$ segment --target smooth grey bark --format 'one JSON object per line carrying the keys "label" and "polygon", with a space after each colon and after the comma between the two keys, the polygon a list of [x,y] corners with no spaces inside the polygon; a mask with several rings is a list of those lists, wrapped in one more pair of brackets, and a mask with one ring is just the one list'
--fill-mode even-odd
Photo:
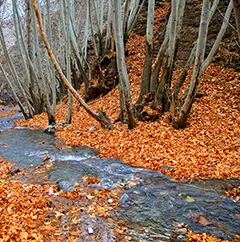
{"label": "smooth grey bark", "polygon": [[[171,112],[172,120],[175,120],[175,118],[178,114],[179,110],[177,109],[181,108],[179,106],[180,101],[178,96],[183,84],[184,84],[185,81],[188,74],[189,69],[193,62],[195,57],[197,44],[195,43],[193,46],[188,59],[180,75],[176,81],[173,86],[173,90],[171,106],[170,108]],[[219,0],[214,0],[213,4],[212,4],[210,12],[208,18],[208,26],[213,16],[219,3]],[[184,92],[183,97],[187,95]]]}
{"label": "smooth grey bark", "polygon": [[[44,75],[43,66],[42,54],[39,47],[40,45],[38,35],[37,26],[37,22],[33,12],[33,24],[34,40],[34,44],[37,48],[36,49],[36,54],[35,52],[36,58],[36,66],[34,69],[38,68],[39,73],[38,77],[36,81],[39,83],[39,87],[42,103],[42,110],[41,108],[40,112],[46,111],[48,117],[48,121],[49,125],[55,124],[55,117],[50,104],[49,97],[49,90],[46,76]],[[32,10],[33,11],[33,7]]]}
{"label": "smooth grey bark", "polygon": [[[161,77],[156,91],[156,95],[155,100],[156,98],[155,106],[161,106],[162,112],[168,111],[170,107],[171,98],[172,94],[171,88],[171,84],[175,61],[178,41],[180,37],[180,33],[182,25],[182,21],[185,7],[185,0],[179,0],[177,1],[173,0],[171,7],[171,13],[169,18],[169,22],[167,28],[168,42],[168,46],[165,53],[163,58],[161,67],[162,71]],[[156,79],[159,73],[154,73]],[[159,66],[157,71],[160,71]]]}
{"label": "smooth grey bark", "polygon": [[148,0],[148,16],[147,20],[146,37],[146,49],[145,60],[142,77],[142,81],[140,93],[138,101],[139,104],[143,102],[144,100],[144,95],[145,95],[150,92],[150,85],[152,70],[153,47],[153,32],[154,16],[155,0]]}
{"label": "smooth grey bark", "polygon": [[[42,87],[43,86],[37,75],[36,70],[40,69],[38,63],[39,59],[38,59],[37,55],[38,54],[34,55],[35,59],[35,61],[31,59],[30,55],[32,54],[31,47],[28,42],[28,38],[27,40],[27,44],[24,36],[22,27],[20,23],[20,19],[19,12],[17,6],[15,6],[14,16],[15,15],[16,15],[17,25],[20,42],[22,48],[26,59],[29,70],[30,78],[29,91],[31,95],[31,102],[33,106],[34,112],[33,114],[38,114],[44,111],[44,97]],[[32,3],[28,1],[29,5],[27,9],[32,13],[28,13],[29,17],[33,20],[30,21],[31,25],[31,29],[35,29],[35,34],[33,30],[33,34],[33,37],[27,36],[30,37],[34,47],[35,47],[34,52],[35,53],[36,53],[40,52],[38,48],[36,48],[37,44],[33,44],[36,39],[36,35],[35,37],[34,34],[37,35],[36,31],[36,27],[34,27],[34,23],[36,26],[36,23],[34,19],[34,15],[33,10],[31,4]],[[14,2],[13,5],[14,7]]]}
{"label": "smooth grey bark", "polygon": [[107,22],[106,32],[105,41],[105,49],[108,50],[106,49],[110,48],[110,42],[111,34],[112,14],[112,4],[111,0],[109,0],[108,3],[108,7]]}
{"label": "smooth grey bark", "polygon": [[21,111],[24,116],[25,119],[28,119],[29,118],[27,112],[25,111],[24,106],[18,97],[15,90],[14,86],[15,85],[11,83],[10,78],[9,78],[7,73],[4,69],[1,63],[0,64],[0,69],[2,72],[12,92],[13,96]]}
{"label": "smooth grey bark", "polygon": [[[96,33],[93,34],[93,38],[95,38],[95,43],[98,49],[98,53],[99,61],[103,58],[105,53],[104,49],[103,38],[101,26],[101,21],[100,17],[102,16],[99,16],[101,12],[104,10],[100,8],[104,6],[100,6],[99,1],[95,0],[93,0],[93,12],[90,13],[91,16],[93,16],[93,18],[91,23],[92,25],[94,20],[95,22]],[[93,25],[92,28],[94,31]],[[91,12],[91,7],[90,10]],[[99,15],[98,14],[99,12]]]}
{"label": "smooth grey bark", "polygon": [[85,60],[87,56],[88,41],[89,37],[89,13],[88,15],[89,11],[89,1],[87,1],[86,17],[84,29],[84,39],[83,44],[82,51],[84,58]]}
{"label": "smooth grey bark", "polygon": [[33,116],[33,108],[30,103],[26,93],[20,80],[17,74],[14,64],[13,64],[11,56],[10,56],[6,46],[5,39],[3,33],[2,27],[0,23],[0,40],[3,50],[4,54],[7,59],[9,68],[10,68],[11,73],[14,79],[15,83],[19,88],[23,97],[28,110],[28,118],[34,117]]}
{"label": "smooth grey bark", "polygon": [[[86,60],[86,59],[84,56],[86,55],[81,52],[81,48],[78,43],[77,41],[77,37],[73,27],[73,23],[74,21],[73,16],[70,15],[71,18],[69,32],[70,30],[70,36],[71,44],[75,59],[80,73],[84,83],[85,87],[84,86],[86,94],[90,85],[90,80],[86,73],[84,69],[84,63],[87,64],[90,73],[90,69]],[[82,48],[83,50],[87,51],[87,46],[86,46]],[[84,35],[85,37],[85,33],[84,31]],[[84,45],[86,44],[85,42]],[[88,37],[87,38],[88,40]]]}
{"label": "smooth grey bark", "polygon": [[77,100],[91,116],[95,119],[105,128],[109,129],[113,129],[112,123],[111,122],[107,115],[103,111],[99,110],[96,112],[93,111],[73,87],[63,73],[50,47],[47,39],[44,30],[41,17],[38,8],[36,1],[37,0],[32,0],[33,5],[36,16],[38,23],[41,35],[49,55],[49,57],[53,64],[61,80],[71,92],[72,94]]}
{"label": "smooth grey bark", "polygon": [[[88,0],[89,6],[89,13],[88,11],[89,17],[90,29],[91,31],[93,44],[96,58],[97,63],[96,63],[98,67],[100,79],[104,78],[103,77],[103,75],[100,63],[101,61],[102,56],[101,49],[97,43],[97,39],[100,37],[101,33],[99,27],[96,34],[94,31],[93,22],[94,21],[92,17],[91,9],[92,5],[91,4],[91,0]],[[97,17],[96,10],[95,12],[95,18]]]}
{"label": "smooth grey bark", "polygon": [[[71,53],[70,34],[70,25],[71,27],[70,16],[74,15],[72,14],[74,13],[70,13],[71,9],[70,7],[71,5],[71,0],[64,0],[64,9],[65,23],[64,21],[65,28],[64,28],[66,32],[65,33],[65,38],[66,42],[65,43],[65,52],[66,72],[66,76],[70,83],[71,84],[72,84],[71,81]],[[68,109],[66,119],[66,123],[70,124],[71,123],[72,115],[72,102],[73,104],[72,95],[71,93],[68,89]]]}
{"label": "smooth grey bark", "polygon": [[169,36],[168,32],[169,24],[168,24],[165,35],[163,42],[158,52],[158,54],[152,68],[152,73],[150,83],[150,90],[152,93],[157,91],[156,90],[158,85],[158,79],[162,63],[162,61],[164,57],[164,55],[167,49],[169,40]]}
{"label": "smooth grey bark", "polygon": [[132,12],[131,10],[130,15],[129,17],[127,27],[128,25],[127,31],[127,35],[126,35],[128,38],[131,33],[134,27],[138,17],[145,3],[145,0],[143,0],[141,4],[140,5],[140,1],[136,0],[136,1],[134,0],[134,6],[132,8]]}
{"label": "smooth grey bark", "polygon": [[230,0],[227,10],[226,10],[222,25],[215,41],[211,49],[211,50],[203,64],[201,70],[200,75],[202,75],[205,70],[211,62],[219,46],[222,39],[229,24],[229,20],[232,12],[233,6],[233,0]]}
{"label": "smooth grey bark", "polygon": [[25,91],[28,90],[29,90],[29,86],[31,82],[29,69],[27,63],[27,61],[25,57],[23,48],[22,43],[23,40],[20,39],[20,31],[19,24],[20,26],[19,18],[17,18],[17,2],[16,0],[12,0],[12,2],[13,17],[15,28],[17,41],[20,53],[20,55],[22,59],[25,72],[27,79],[26,77],[25,86],[26,86]]}
{"label": "smooth grey bark", "polygon": [[[165,33],[164,40],[158,52],[156,59],[152,68],[152,72],[150,90],[151,92],[156,93],[158,84],[158,79],[161,68],[166,72],[163,76],[169,76],[170,79],[171,77],[171,72],[173,71],[173,67],[176,51],[177,43],[180,37],[180,33],[182,25],[183,16],[185,7],[185,0],[181,0],[175,1],[176,0],[172,1],[171,13],[169,17]],[[158,90],[160,90],[159,87]]]}
{"label": "smooth grey bark", "polygon": [[127,0],[129,1],[125,1],[124,5],[123,18],[123,24],[122,22],[123,30],[123,34],[124,44],[126,40],[127,41],[128,38],[127,33],[127,29],[128,23],[130,12],[130,6],[131,0]]}
{"label": "smooth grey bark", "polygon": [[196,55],[195,59],[193,72],[190,84],[186,98],[180,110],[179,116],[177,120],[174,120],[174,123],[175,127],[180,128],[185,128],[187,125],[187,120],[194,101],[197,90],[199,85],[201,69],[203,64],[206,45],[208,29],[208,18],[209,14],[210,4],[209,0],[203,0],[203,3],[201,17],[199,33],[197,43]]}
{"label": "smooth grey bark", "polygon": [[130,129],[134,128],[136,126],[136,122],[135,120],[133,107],[131,98],[129,81],[128,80],[128,75],[125,60],[124,44],[122,28],[121,13],[121,0],[113,0],[113,14],[114,16],[113,27],[115,39],[116,53],[118,71],[120,82],[120,99],[123,99],[119,102],[125,105],[128,127]]}
{"label": "smooth grey bark", "polygon": [[[34,114],[39,113],[40,109],[38,113],[38,106],[39,108],[41,102],[39,93],[39,87],[38,82],[35,82],[34,79],[31,66],[29,63],[29,60],[33,61],[34,57],[33,53],[35,53],[35,46],[31,43],[33,43],[33,36],[32,25],[33,17],[31,7],[31,0],[25,0],[26,10],[26,22],[25,20],[26,26],[26,46],[24,46],[24,53],[26,57],[29,71],[29,80],[30,78],[29,90],[31,97],[33,101],[32,105],[34,106]],[[18,20],[20,20],[18,12],[18,9],[16,9],[16,12]],[[21,38],[23,38],[23,35],[21,29],[21,25],[20,28]],[[23,40],[23,45],[25,45],[24,42]]]}
{"label": "smooth grey bark", "polygon": [[100,6],[99,4],[100,9],[99,14],[99,26],[102,33],[103,30],[103,25],[104,11],[104,1],[106,0],[100,0]]}
{"label": "smooth grey bark", "polygon": [[[56,79],[54,73],[53,67],[49,60],[47,52],[46,53],[46,58],[48,73],[49,82],[51,83],[52,99],[52,113],[55,118],[56,110],[57,95],[56,92]],[[52,23],[50,13],[50,0],[46,0],[47,24],[47,34],[50,46],[51,49],[52,47]]]}

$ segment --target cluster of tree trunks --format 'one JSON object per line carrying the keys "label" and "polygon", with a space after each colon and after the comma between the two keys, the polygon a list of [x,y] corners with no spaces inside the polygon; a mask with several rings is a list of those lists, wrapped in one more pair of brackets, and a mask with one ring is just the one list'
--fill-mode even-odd
{"label": "cluster of tree trunks", "polygon": [[[153,65],[148,63],[152,63],[152,34],[149,36],[152,31],[152,7],[155,1],[149,1],[148,12],[146,39],[146,55],[144,68],[142,76],[142,81],[141,90],[137,104],[138,110],[138,116],[144,108],[144,106],[151,102],[151,107],[160,109],[163,113],[169,111],[171,112],[171,119],[175,128],[185,128],[187,125],[187,120],[190,114],[191,109],[196,97],[202,74],[210,63],[219,46],[228,25],[233,6],[233,1],[231,0],[223,18],[222,25],[218,35],[209,53],[205,53],[206,47],[208,30],[210,22],[219,4],[219,0],[215,0],[212,4],[207,0],[203,0],[201,17],[200,22],[198,38],[193,46],[192,50],[182,72],[176,81],[173,84],[172,78],[175,65],[176,55],[178,49],[178,45],[183,18],[185,5],[185,0],[180,0],[176,1],[172,1],[171,7],[171,11],[166,28],[165,36],[157,56]],[[188,87],[184,92],[183,95],[180,95],[182,88],[188,74],[189,69],[193,63],[193,72],[191,77],[191,81]]]}
{"label": "cluster of tree trunks", "polygon": [[[7,68],[0,63],[0,69],[12,90],[14,97],[26,119],[33,117],[33,115],[46,111],[48,115],[49,124],[55,124],[56,103],[59,96],[63,96],[62,90],[68,91],[68,111],[66,115],[66,123],[71,123],[72,115],[72,97],[76,98],[86,111],[104,127],[111,130],[113,126],[106,113],[100,110],[96,111],[92,110],[84,99],[80,96],[76,90],[83,82],[87,99],[95,98],[100,94],[105,94],[119,83],[121,109],[118,120],[127,123],[129,129],[136,127],[136,118],[140,118],[145,105],[149,105],[150,101],[152,109],[159,109],[162,113],[170,111],[173,125],[177,128],[183,128],[187,126],[187,121],[196,97],[201,77],[216,52],[225,32],[233,7],[235,12],[236,25],[240,43],[240,0],[230,0],[228,7],[223,18],[221,29],[209,53],[205,53],[209,26],[220,0],[203,0],[199,30],[199,34],[181,74],[175,82],[172,81],[176,61],[176,57],[185,10],[186,0],[172,0],[170,13],[166,28],[164,39],[155,59],[153,55],[154,51],[153,44],[153,32],[155,0],[147,0],[146,54],[142,75],[141,89],[137,103],[133,105],[131,98],[130,88],[125,60],[125,46],[141,11],[146,2],[139,0],[128,0],[124,1],[118,0],[86,0],[85,11],[84,30],[80,33],[76,25],[77,13],[76,7],[80,2],[73,0],[61,0],[57,3],[59,8],[54,14],[59,13],[61,37],[63,41],[62,48],[57,56],[53,53],[56,48],[54,38],[56,34],[56,27],[53,22],[53,14],[50,0],[46,0],[41,3],[37,0],[25,0],[25,17],[20,17],[17,0],[12,0],[12,9],[18,49],[21,59],[23,70],[25,74],[24,82],[20,79],[6,44],[1,23],[0,27],[0,41],[7,63]],[[190,83],[187,89],[183,93],[182,88],[192,64],[193,70]],[[98,86],[91,86],[92,73],[93,69],[99,80]],[[92,46],[92,54],[89,60],[89,42]],[[42,41],[38,38],[41,33]],[[78,41],[80,35],[82,42]],[[4,3],[0,0],[0,6]],[[26,25],[22,23],[24,18]],[[20,92],[21,99],[17,93]]]}

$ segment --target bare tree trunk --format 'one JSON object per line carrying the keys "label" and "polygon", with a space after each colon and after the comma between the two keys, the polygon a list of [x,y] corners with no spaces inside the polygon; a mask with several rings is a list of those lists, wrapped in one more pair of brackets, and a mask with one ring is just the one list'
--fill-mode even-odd
{"label": "bare tree trunk", "polygon": [[[71,3],[69,0],[64,0],[65,5],[64,8],[65,22],[64,22],[66,34],[65,32],[65,35],[66,40],[65,45],[65,52],[66,72],[66,76],[70,83],[71,84],[72,84],[71,81],[71,54],[70,35],[70,15],[72,15],[72,13],[70,13],[71,9],[70,7]],[[68,109],[66,119],[66,123],[69,124],[71,123],[72,115],[72,105],[73,101],[72,99],[72,95],[70,91],[68,91]]]}
{"label": "bare tree trunk", "polygon": [[124,47],[128,38],[127,33],[127,24],[129,19],[130,13],[130,8],[131,0],[127,1],[125,1],[124,5],[123,20],[122,27],[123,25],[123,33]]}
{"label": "bare tree trunk", "polygon": [[134,114],[134,112],[131,99],[130,91],[130,87],[128,79],[128,75],[126,66],[125,62],[125,58],[124,45],[122,29],[121,12],[121,0],[113,0],[114,21],[113,21],[116,50],[117,62],[118,71],[120,79],[120,98],[124,100],[121,102],[125,104],[126,113],[128,120],[127,119],[128,124],[128,128],[131,129],[135,127],[136,125]]}
{"label": "bare tree trunk", "polygon": [[37,5],[36,0],[32,0],[36,16],[40,30],[45,46],[48,52],[50,58],[52,62],[62,81],[71,92],[73,95],[84,108],[91,116],[95,119],[104,127],[108,129],[114,129],[110,120],[104,112],[100,110],[96,113],[91,109],[78,93],[69,82],[63,73],[51,49],[47,40],[46,35],[44,31],[42,22],[41,18]]}
{"label": "bare tree trunk", "polygon": [[[144,5],[146,0],[142,0],[142,1],[141,5],[139,0],[134,1],[134,8],[133,6],[129,16],[127,27],[127,33],[125,38],[128,38],[133,29],[135,24],[142,9]],[[125,37],[125,34],[124,35]]]}
{"label": "bare tree trunk", "polygon": [[157,105],[160,105],[162,109],[162,112],[165,112],[169,110],[171,99],[171,95],[172,97],[170,86],[171,88],[171,83],[173,72],[177,49],[178,42],[180,37],[180,33],[182,25],[182,21],[185,7],[185,0],[181,0],[175,1],[176,0],[172,1],[171,10],[171,14],[169,20],[169,30],[167,27],[168,33],[166,33],[169,37],[168,45],[168,49],[166,50],[165,57],[163,61],[161,78],[157,89],[156,96],[156,101]]}
{"label": "bare tree trunk", "polygon": [[234,9],[235,17],[235,18],[237,29],[239,41],[239,45],[240,43],[240,0],[233,0]]}
{"label": "bare tree trunk", "polygon": [[193,63],[196,51],[196,45],[194,45],[194,46],[192,49],[189,57],[180,75],[174,84],[173,89],[171,106],[170,108],[172,120],[174,120],[174,119],[177,114],[179,110],[177,110],[179,107],[179,100],[178,96],[183,84],[184,84],[185,81],[188,74],[188,70],[189,70],[191,64]]}
{"label": "bare tree trunk", "polygon": [[[56,104],[57,100],[56,89],[56,79],[54,74],[54,70],[52,65],[49,60],[48,56],[46,56],[47,65],[48,71],[48,77],[51,84],[52,98],[52,113],[55,118],[56,110]],[[52,48],[52,23],[50,13],[50,0],[46,0],[47,18],[47,35],[49,40],[50,48]],[[46,54],[47,55],[48,55],[47,51]]]}
{"label": "bare tree trunk", "polygon": [[233,6],[233,0],[230,0],[229,4],[224,17],[222,25],[217,37],[211,50],[203,64],[202,67],[200,75],[202,75],[205,70],[208,66],[212,60],[218,48],[223,37],[228,26],[230,17],[232,12]]}
{"label": "bare tree trunk", "polygon": [[147,20],[146,39],[146,51],[144,67],[142,77],[142,81],[140,93],[138,101],[139,104],[143,102],[144,100],[144,95],[145,95],[150,92],[150,84],[152,69],[153,48],[153,32],[154,16],[155,0],[149,0],[148,3],[148,16]]}
{"label": "bare tree trunk", "polygon": [[3,34],[2,27],[0,23],[0,40],[5,56],[7,59],[9,67],[11,71],[12,75],[22,94],[28,110],[29,114],[28,113],[28,118],[34,117],[33,116],[33,109],[30,103],[26,93],[21,82],[18,77],[13,63],[11,58],[8,52],[5,41]]}
{"label": "bare tree trunk", "polygon": [[112,4],[111,0],[109,0],[108,3],[108,7],[107,22],[106,34],[105,39],[105,50],[112,48],[110,47],[111,43],[110,44],[111,32],[111,28],[112,20],[111,22],[112,16]]}
{"label": "bare tree trunk", "polygon": [[[74,56],[76,60],[78,68],[84,83],[85,87],[85,94],[86,92],[87,94],[90,83],[90,81],[88,77],[85,72],[83,65],[84,62],[87,63],[86,59],[84,56],[87,54],[81,53],[81,51],[77,41],[76,33],[74,32],[73,23],[74,20],[71,17],[69,32],[70,30],[71,43],[74,54]],[[83,50],[86,51],[87,51],[87,43],[84,43],[84,47]],[[88,31],[85,33],[84,34],[84,38],[88,39],[88,36],[85,35],[87,33],[88,35]],[[88,14],[87,15],[88,17]],[[86,25],[85,26],[86,28]],[[89,71],[90,73],[90,70]]]}
{"label": "bare tree trunk", "polygon": [[[47,77],[46,79],[43,71],[42,56],[42,55],[40,51],[40,48],[36,48],[36,54],[35,52],[36,58],[37,68],[39,72],[39,74],[38,79],[36,76],[36,81],[41,84],[39,84],[39,89],[41,97],[42,102],[42,106],[40,112],[46,111],[48,117],[48,121],[49,125],[51,125],[55,123],[55,117],[52,111],[52,110],[49,99],[49,90],[47,87]],[[36,19],[34,15],[33,8],[32,10],[33,20],[34,44],[36,47],[40,46],[39,41],[37,30],[37,23]]]}
{"label": "bare tree trunk", "polygon": [[[33,17],[34,17],[34,13],[32,10],[30,1],[26,1],[27,3],[27,17],[31,19],[30,20],[26,19],[27,25],[27,31],[29,31],[27,34],[27,41],[25,40],[23,30],[21,26],[21,18],[19,15],[19,13],[16,0],[12,0],[14,17],[16,19],[15,24],[17,30],[16,31],[18,36],[17,37],[19,40],[19,45],[21,49],[21,53],[24,57],[22,58],[27,60],[27,63],[25,64],[26,74],[27,75],[26,82],[27,87],[29,92],[31,96],[31,104],[33,107],[33,114],[38,114],[42,112],[44,107],[43,106],[42,94],[41,89],[41,85],[39,81],[35,70],[37,69],[38,71],[38,68],[34,68],[33,62],[33,51],[31,45],[31,43],[33,43],[32,32],[32,24],[34,27],[34,21],[32,21]],[[35,54],[38,50],[36,47],[34,51]],[[37,45],[33,44],[33,45],[34,47]]]}
{"label": "bare tree trunk", "polygon": [[[32,100],[32,104],[34,108],[34,114],[37,114],[42,112],[41,107],[41,98],[39,94],[40,90],[39,89],[38,81],[34,81],[34,75],[33,75],[31,66],[29,62],[31,62],[29,60],[33,61],[33,41],[32,31],[33,19],[31,5],[31,0],[25,0],[26,6],[26,31],[27,29],[26,38],[26,45],[24,48],[24,52],[26,56],[28,68],[29,70],[29,78],[30,82],[29,86],[29,90]],[[16,14],[19,22],[20,22],[19,13],[18,15],[18,11],[16,8]],[[22,33],[20,38],[24,37]],[[22,32],[20,26],[20,33]]]}
{"label": "bare tree trunk", "polygon": [[29,70],[26,59],[24,55],[24,53],[22,43],[24,40],[21,41],[20,29],[19,25],[20,25],[19,19],[17,17],[17,2],[16,0],[12,0],[12,4],[13,16],[15,28],[17,41],[19,49],[23,64],[27,79],[26,77],[26,79],[25,83],[26,87],[25,90],[29,90],[29,86],[31,81],[30,79],[30,75]]}
{"label": "bare tree trunk", "polygon": [[23,114],[25,119],[27,120],[29,118],[27,113],[24,109],[24,107],[20,100],[19,99],[14,88],[14,85],[13,85],[8,77],[8,75],[1,64],[0,62],[0,69],[2,72],[7,81],[7,82],[10,87],[12,91],[13,96],[20,109]]}
{"label": "bare tree trunk", "polygon": [[[174,84],[173,89],[172,100],[170,110],[171,108],[171,114],[172,120],[175,120],[175,118],[179,113],[180,103],[182,98],[179,99],[178,95],[185,81],[188,74],[188,71],[191,65],[194,61],[195,56],[196,52],[196,48],[197,46],[195,42],[188,59],[183,69],[183,70],[177,80]],[[217,8],[219,1],[220,0],[214,0],[213,4],[212,4],[208,19],[208,24],[209,24]],[[186,96],[184,93],[183,97]]]}
{"label": "bare tree trunk", "polygon": [[150,90],[152,93],[156,92],[158,84],[158,79],[162,63],[163,58],[168,46],[169,37],[168,32],[168,25],[167,27],[164,39],[162,44],[160,48],[157,56],[152,68],[152,72],[150,84]]}
{"label": "bare tree trunk", "polygon": [[203,0],[201,19],[199,33],[197,43],[196,55],[195,59],[194,68],[193,72],[189,89],[185,101],[180,110],[180,113],[177,121],[174,120],[174,123],[175,127],[180,128],[185,128],[187,125],[187,121],[192,105],[194,101],[198,86],[200,81],[200,77],[201,69],[203,64],[206,45],[207,36],[208,28],[208,18],[209,14],[210,4],[209,0]]}

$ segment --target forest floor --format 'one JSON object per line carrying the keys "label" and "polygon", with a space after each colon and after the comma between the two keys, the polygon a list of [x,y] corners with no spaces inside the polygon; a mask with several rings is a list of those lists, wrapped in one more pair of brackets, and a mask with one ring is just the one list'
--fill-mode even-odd
{"label": "forest floor", "polygon": [[[76,146],[89,146],[97,149],[100,153],[99,157],[117,158],[128,164],[149,168],[163,173],[181,182],[214,178],[219,179],[240,179],[240,73],[233,70],[224,68],[212,63],[207,69],[201,79],[199,90],[204,94],[193,106],[188,127],[182,130],[173,129],[168,112],[153,122],[137,122],[137,127],[129,131],[126,124],[114,123],[114,129],[110,131],[104,129],[74,100],[72,122],[68,127],[57,126],[56,136],[62,139],[66,144]],[[59,226],[57,222],[58,218],[63,216],[63,210],[53,211],[48,204],[51,199],[50,191],[56,192],[56,188],[26,185],[25,188],[21,183],[7,181],[8,174],[12,167],[12,163],[0,159],[0,191],[3,195],[7,190],[6,198],[0,209],[0,213],[3,209],[7,211],[1,225],[6,233],[3,241],[7,241],[8,236],[16,235],[15,241],[43,241],[46,236]],[[145,37],[132,33],[126,48],[129,54],[126,58],[133,103],[137,101],[139,93],[145,52]],[[119,114],[119,92],[117,87],[105,96],[89,103],[92,109],[96,110],[101,109],[107,113],[112,121],[116,120]],[[36,116],[31,121],[19,120],[17,125],[24,125],[39,128],[47,128],[47,117],[44,113]],[[58,104],[56,118],[58,123],[65,122],[67,106],[66,100]],[[104,204],[108,204],[107,200],[115,201],[118,194],[106,190],[104,194],[97,194],[97,200]],[[206,235],[201,235],[191,234],[191,241],[221,241]],[[88,197],[87,191],[85,194],[64,193],[60,194],[61,199],[67,198]],[[56,220],[56,228],[46,222],[46,213],[52,219],[53,213]],[[23,219],[22,228],[28,228],[21,230],[14,221],[20,215]],[[72,234],[67,241],[76,241],[77,231],[72,231]],[[239,196],[240,188],[228,193],[235,197]],[[181,70],[177,69],[174,74],[175,79]],[[148,113],[157,114],[153,110],[147,109]],[[156,12],[157,16],[163,17],[160,12]],[[82,95],[82,89],[78,92]],[[23,211],[19,215],[17,211]],[[160,23],[160,19],[155,20]],[[27,203],[22,201],[32,201]],[[60,240],[62,235],[58,235]]]}

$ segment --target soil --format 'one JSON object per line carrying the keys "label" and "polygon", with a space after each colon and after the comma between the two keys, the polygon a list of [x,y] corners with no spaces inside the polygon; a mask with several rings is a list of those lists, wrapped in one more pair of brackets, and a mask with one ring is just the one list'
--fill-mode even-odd
{"label": "soil", "polygon": [[[187,0],[186,2],[185,11],[182,30],[178,48],[177,56],[176,67],[180,67],[184,65],[187,60],[193,45],[197,38],[200,19],[201,13],[201,1],[197,0]],[[237,35],[236,31],[230,25],[227,29],[220,47],[215,59],[212,61],[222,66],[234,68],[235,70],[240,71],[240,57],[235,53],[239,53],[239,47],[237,43]],[[219,2],[219,6],[214,15],[210,24],[208,34],[208,39],[206,51],[206,55],[208,54],[217,36],[222,24],[223,18],[229,1],[223,0]],[[147,7],[146,5],[139,17],[138,21],[134,30],[135,33],[141,36],[144,36],[146,31],[147,15]],[[170,13],[170,8],[169,12],[166,17],[165,20],[161,25],[158,30],[155,34],[154,39],[155,46],[154,47],[156,56],[164,37],[166,24]],[[156,1],[156,9],[162,6],[164,1]],[[235,26],[234,16],[232,15],[230,22],[232,26]]]}

